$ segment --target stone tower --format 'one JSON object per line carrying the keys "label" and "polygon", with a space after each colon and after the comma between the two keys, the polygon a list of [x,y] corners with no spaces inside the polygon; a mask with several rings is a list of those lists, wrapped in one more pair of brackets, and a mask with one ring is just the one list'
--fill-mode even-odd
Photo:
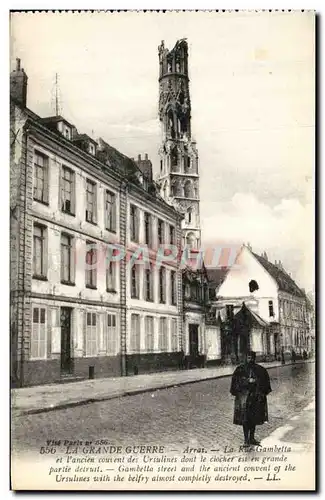
{"label": "stone tower", "polygon": [[164,47],[164,40],[158,48],[159,56],[159,119],[161,124],[162,142],[159,152],[160,158],[160,172],[157,180],[162,197],[179,208],[185,215],[182,226],[183,234],[183,244],[193,249],[199,248],[201,243],[201,231],[200,226],[198,156],[196,145],[191,136],[191,108],[188,71],[188,45],[184,38],[178,41],[171,51]]}

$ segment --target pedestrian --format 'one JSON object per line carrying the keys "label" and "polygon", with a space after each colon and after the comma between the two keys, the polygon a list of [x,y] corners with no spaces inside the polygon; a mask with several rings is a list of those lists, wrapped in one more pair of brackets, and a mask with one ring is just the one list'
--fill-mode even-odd
{"label": "pedestrian", "polygon": [[295,363],[296,361],[296,354],[294,349],[292,349],[291,356],[292,362]]}
{"label": "pedestrian", "polygon": [[285,363],[284,348],[282,345],[281,352],[281,362],[283,366]]}
{"label": "pedestrian", "polygon": [[266,369],[260,365],[255,363],[256,353],[250,350],[246,356],[245,362],[236,368],[232,376],[230,392],[235,398],[233,423],[236,425],[242,425],[244,433],[244,442],[245,446],[252,445],[261,445],[255,438],[255,429],[256,425],[261,425],[268,420],[267,396],[271,391],[270,380],[269,375]]}

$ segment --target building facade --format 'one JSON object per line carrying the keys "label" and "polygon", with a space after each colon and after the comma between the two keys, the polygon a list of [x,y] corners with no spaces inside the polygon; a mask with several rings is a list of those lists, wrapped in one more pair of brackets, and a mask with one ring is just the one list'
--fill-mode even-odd
{"label": "building facade", "polygon": [[219,282],[215,281],[215,298],[210,295],[210,303],[221,325],[221,356],[227,361],[235,361],[242,357],[249,349],[255,350],[260,359],[270,359],[279,358],[283,350],[288,358],[293,348],[297,354],[302,354],[307,347],[307,340],[309,336],[309,326],[307,312],[307,303],[305,294],[283,268],[281,263],[274,264],[269,261],[265,252],[262,256],[255,253],[248,247],[244,245],[241,249],[233,266],[218,273]]}
{"label": "building facade", "polygon": [[[11,244],[10,267],[11,377],[13,385],[22,386],[86,378],[128,375],[148,370],[173,368],[179,363],[182,332],[182,277],[178,258],[168,259],[159,249],[167,239],[181,243],[181,215],[160,197],[150,175],[145,175],[136,163],[101,140],[96,141],[85,134],[80,134],[75,126],[60,116],[41,118],[26,107],[27,89],[27,76],[18,63],[11,75],[10,137],[11,141],[10,174],[10,240]],[[145,246],[150,274],[145,271],[143,262],[137,263],[139,248]]]}

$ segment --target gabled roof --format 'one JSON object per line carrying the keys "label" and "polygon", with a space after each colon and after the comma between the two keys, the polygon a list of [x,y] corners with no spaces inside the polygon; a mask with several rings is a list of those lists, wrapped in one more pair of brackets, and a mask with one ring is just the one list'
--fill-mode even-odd
{"label": "gabled roof", "polygon": [[210,267],[206,267],[206,272],[208,279],[209,285],[216,287],[220,287],[220,286],[224,281],[229,270],[229,267],[218,267],[214,268]]}
{"label": "gabled roof", "polygon": [[257,254],[252,252],[254,256],[264,268],[275,280],[280,290],[293,295],[304,298],[306,297],[304,292],[300,289],[293,279],[289,276],[285,270],[280,268],[263,257]]}
{"label": "gabled roof", "polygon": [[251,309],[244,303],[243,304],[241,308],[234,316],[234,320],[239,323],[245,322],[248,320],[253,323],[257,324],[258,326],[265,327],[269,325],[269,323],[267,322]]}

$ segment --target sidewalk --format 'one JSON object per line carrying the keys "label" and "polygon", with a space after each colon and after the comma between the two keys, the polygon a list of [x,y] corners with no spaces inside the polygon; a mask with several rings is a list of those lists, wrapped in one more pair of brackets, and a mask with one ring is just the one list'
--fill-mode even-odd
{"label": "sidewalk", "polygon": [[[233,372],[235,367],[231,366],[175,371],[171,371],[147,374],[142,374],[135,376],[97,379],[61,384],[46,385],[15,389],[11,391],[11,402],[13,414],[33,414],[102,401],[120,397],[183,385],[196,382],[230,376]],[[277,361],[261,364],[267,368],[282,367],[281,363]],[[286,366],[292,364],[287,362]],[[296,364],[301,363],[297,360]]]}

